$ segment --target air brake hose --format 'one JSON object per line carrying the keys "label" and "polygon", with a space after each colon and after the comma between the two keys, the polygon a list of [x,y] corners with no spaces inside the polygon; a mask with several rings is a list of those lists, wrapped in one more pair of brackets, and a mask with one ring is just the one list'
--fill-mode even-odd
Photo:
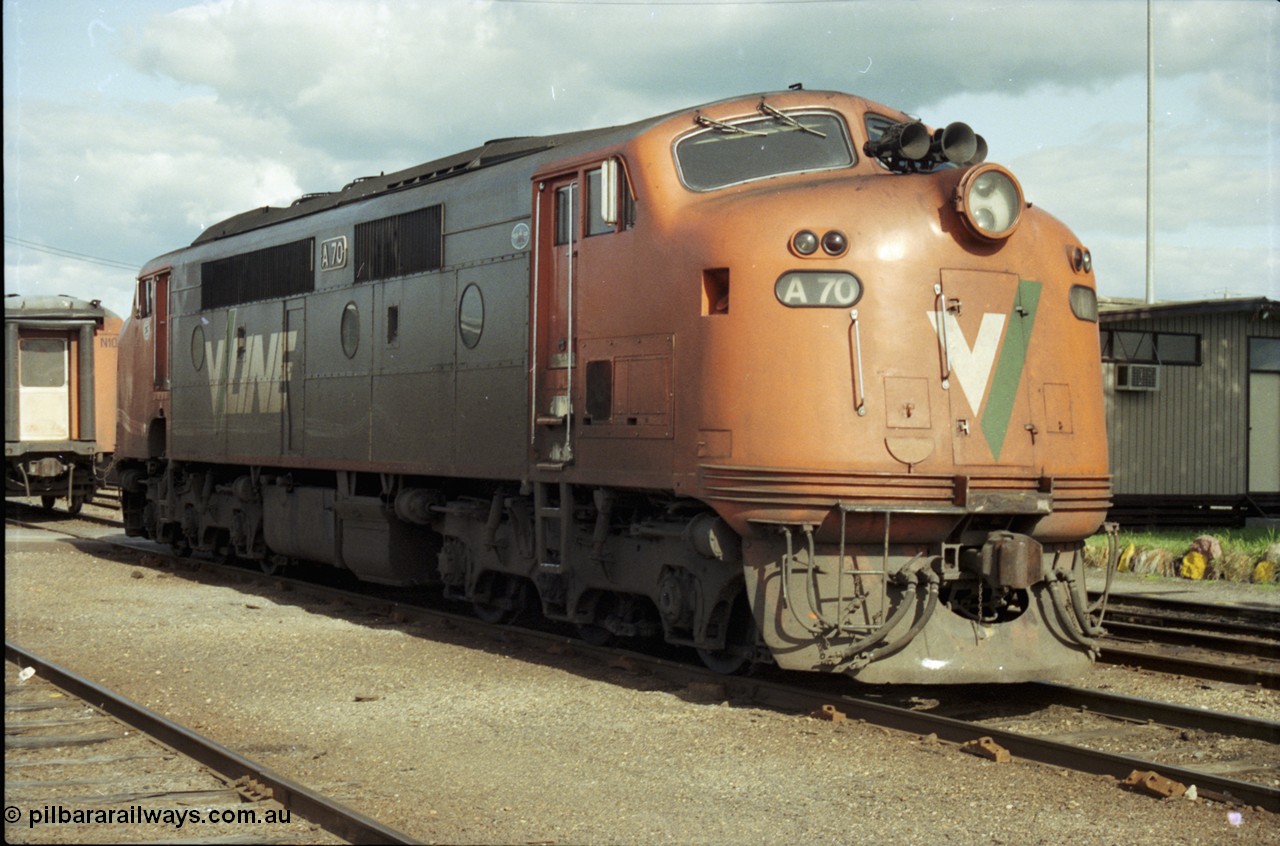
{"label": "air brake hose", "polygon": [[[1064,574],[1059,573],[1058,579],[1049,584],[1049,593],[1058,616],[1067,634],[1080,645],[1094,652],[1100,651],[1097,642],[1094,638],[1102,634],[1101,628],[1092,626],[1079,607],[1073,604],[1071,609],[1067,608],[1067,601],[1064,595],[1066,588],[1064,583],[1069,578]],[[1073,616],[1079,628],[1070,624]]]}
{"label": "air brake hose", "polygon": [[[870,648],[884,639],[887,634],[899,624],[909,610],[914,607],[917,588],[916,583],[908,583],[904,588],[903,594],[896,609],[884,624],[864,638],[846,647],[836,664],[856,663],[863,665],[880,656],[862,655]],[[918,570],[914,573],[917,579],[930,581],[930,596],[924,612],[921,617],[902,639],[889,647],[893,651],[897,651],[909,641],[930,617],[937,601],[937,576],[930,570],[924,571]]]}
{"label": "air brake hose", "polygon": [[1107,602],[1112,588],[1113,579],[1119,564],[1118,524],[1114,522],[1106,522],[1103,527],[1108,539],[1107,568],[1104,588],[1101,596],[1097,602],[1089,606],[1090,615],[1096,611],[1098,625],[1101,625],[1105,615]]}
{"label": "air brake hose", "polygon": [[917,573],[918,578],[925,580],[928,585],[928,595],[923,613],[916,620],[911,627],[902,637],[887,645],[882,649],[871,653],[867,658],[871,661],[879,660],[895,654],[900,651],[915,638],[927,623],[936,609],[939,600],[940,578],[931,568]]}

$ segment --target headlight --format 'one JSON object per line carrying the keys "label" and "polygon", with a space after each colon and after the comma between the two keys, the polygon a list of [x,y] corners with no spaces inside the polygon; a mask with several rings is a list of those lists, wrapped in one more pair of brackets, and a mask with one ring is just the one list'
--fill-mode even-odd
{"label": "headlight", "polygon": [[972,168],[962,179],[956,190],[954,204],[966,225],[975,235],[992,240],[1007,238],[1016,229],[1024,202],[1019,184],[1010,172],[997,165],[985,164]]}

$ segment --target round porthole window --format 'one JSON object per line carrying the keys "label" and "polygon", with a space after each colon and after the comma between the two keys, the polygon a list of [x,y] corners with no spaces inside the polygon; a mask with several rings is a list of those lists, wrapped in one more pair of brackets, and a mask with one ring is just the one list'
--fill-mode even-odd
{"label": "round porthole window", "polygon": [[190,353],[193,366],[195,371],[198,372],[202,370],[205,362],[205,337],[202,325],[196,325],[192,332]]}
{"label": "round porthole window", "polygon": [[478,286],[474,284],[469,284],[464,291],[459,304],[458,320],[460,336],[463,343],[467,348],[471,349],[476,347],[482,335],[484,320],[484,307],[483,296]]}
{"label": "round porthole window", "polygon": [[358,349],[360,337],[360,329],[358,308],[354,302],[349,302],[345,307],[342,314],[340,328],[341,343],[344,354],[349,358],[353,358]]}

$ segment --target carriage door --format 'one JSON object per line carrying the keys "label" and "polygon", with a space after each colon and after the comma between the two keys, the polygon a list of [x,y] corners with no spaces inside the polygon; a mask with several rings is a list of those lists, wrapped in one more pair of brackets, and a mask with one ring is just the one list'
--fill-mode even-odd
{"label": "carriage door", "polygon": [[70,422],[71,418],[68,355],[68,346],[66,337],[29,337],[20,339],[18,344],[19,370],[19,436],[22,441],[61,441],[71,439]]}
{"label": "carriage door", "polygon": [[535,263],[533,352],[536,369],[533,388],[533,443],[537,463],[545,469],[558,469],[573,461],[573,372],[577,364],[574,355],[574,279],[577,257],[581,197],[580,180],[576,174],[539,183],[535,232],[537,255]]}

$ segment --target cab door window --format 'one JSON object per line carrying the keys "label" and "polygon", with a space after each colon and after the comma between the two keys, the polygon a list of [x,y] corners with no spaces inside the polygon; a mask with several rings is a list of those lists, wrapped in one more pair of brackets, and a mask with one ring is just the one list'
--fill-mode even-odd
{"label": "cab door window", "polygon": [[577,182],[573,182],[556,189],[556,220],[555,245],[565,245],[578,240],[578,213],[579,207]]}

